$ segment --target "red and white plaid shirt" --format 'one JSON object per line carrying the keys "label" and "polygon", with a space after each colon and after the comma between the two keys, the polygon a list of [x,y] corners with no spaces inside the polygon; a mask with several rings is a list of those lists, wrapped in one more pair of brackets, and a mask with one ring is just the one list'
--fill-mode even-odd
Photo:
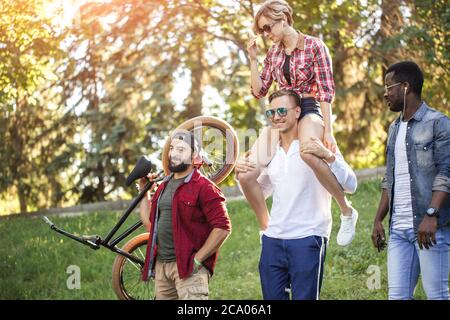
{"label": "red and white plaid shirt", "polygon": [[269,50],[264,61],[264,65],[260,76],[262,81],[262,87],[259,93],[255,94],[252,89],[252,94],[258,99],[265,97],[274,79],[278,84],[280,89],[287,89],[292,90],[299,94],[304,94],[306,93],[314,95],[319,102],[332,102],[335,94],[335,87],[333,78],[331,58],[327,47],[320,39],[300,33],[296,48],[291,52],[290,69],[291,84],[288,83],[283,72],[283,67],[286,55],[282,43],[274,44]]}

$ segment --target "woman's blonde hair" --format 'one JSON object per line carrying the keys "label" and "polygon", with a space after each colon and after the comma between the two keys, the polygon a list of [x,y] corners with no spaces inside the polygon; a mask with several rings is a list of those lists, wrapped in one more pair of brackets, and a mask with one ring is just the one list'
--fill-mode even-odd
{"label": "woman's blonde hair", "polygon": [[274,21],[281,21],[285,17],[287,21],[288,25],[292,26],[293,22],[292,13],[293,15],[293,10],[287,2],[283,0],[266,0],[261,6],[254,18],[253,31],[256,35],[262,33],[258,25],[258,22],[261,16],[264,16]]}

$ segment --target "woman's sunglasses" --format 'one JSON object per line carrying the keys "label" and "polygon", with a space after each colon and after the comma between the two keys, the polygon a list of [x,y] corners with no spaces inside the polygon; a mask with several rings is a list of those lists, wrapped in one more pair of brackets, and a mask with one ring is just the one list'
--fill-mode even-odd
{"label": "woman's sunglasses", "polygon": [[265,111],[265,114],[267,118],[272,118],[275,116],[275,112],[278,116],[282,117],[285,117],[290,109],[291,110],[295,109],[296,108],[292,108],[278,107],[280,108],[273,109],[269,109]]}
{"label": "woman's sunglasses", "polygon": [[264,33],[270,34],[273,27],[276,23],[277,23],[279,22],[275,22],[271,24],[265,24],[260,31],[261,34],[266,34]]}

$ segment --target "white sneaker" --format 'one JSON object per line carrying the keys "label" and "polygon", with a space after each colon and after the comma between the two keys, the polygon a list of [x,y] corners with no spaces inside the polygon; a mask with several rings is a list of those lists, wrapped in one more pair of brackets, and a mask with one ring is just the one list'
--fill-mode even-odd
{"label": "white sneaker", "polygon": [[355,234],[355,229],[358,218],[358,212],[353,207],[352,210],[352,215],[350,216],[345,216],[341,214],[340,219],[341,217],[341,223],[339,231],[337,237],[337,241],[338,245],[342,246],[346,246],[350,244],[354,238]]}

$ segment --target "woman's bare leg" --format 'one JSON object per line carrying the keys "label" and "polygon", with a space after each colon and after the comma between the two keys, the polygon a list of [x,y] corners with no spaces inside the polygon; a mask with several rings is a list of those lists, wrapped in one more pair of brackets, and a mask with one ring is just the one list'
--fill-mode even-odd
{"label": "woman's bare leg", "polygon": [[[311,167],[322,186],[332,195],[339,205],[341,212],[340,218],[341,224],[337,236],[337,244],[341,246],[346,246],[350,244],[354,238],[355,234],[355,228],[358,217],[358,212],[352,208],[346,197],[342,188],[328,165],[321,159],[314,155],[300,153],[302,159]],[[307,115],[300,121],[299,130],[299,137],[300,141],[308,141],[311,137],[315,137],[323,141],[324,126],[323,121],[317,115]]]}
{"label": "woman's bare leg", "polygon": [[279,140],[279,135],[278,131],[270,128],[271,127],[265,127],[255,142],[250,151],[249,158],[256,166],[254,170],[239,174],[239,181],[241,185],[245,196],[255,213],[261,230],[265,230],[267,228],[269,219],[269,213],[262,190],[257,181],[262,169],[269,164],[275,153],[276,147]]}
{"label": "woman's bare leg", "polygon": [[256,168],[254,170],[249,172],[243,173],[239,173],[239,181],[242,187],[243,192],[247,200],[254,211],[261,231],[267,228],[269,220],[269,212],[265,200],[263,193],[260,186],[256,181],[260,173],[260,169]]}
{"label": "woman's bare leg", "polygon": [[[340,208],[341,212],[344,216],[351,216],[352,212],[352,208],[346,197],[344,192],[330,168],[323,160],[312,154],[308,154],[300,153],[301,158],[311,167],[320,183],[333,197],[337,202]],[[300,142],[305,141],[309,141],[311,137],[315,137],[323,141],[324,127],[322,119],[316,115],[307,115],[301,119],[299,125],[299,138]]]}
{"label": "woman's bare leg", "polygon": [[279,131],[270,127],[265,127],[251,148],[249,158],[254,162],[261,168],[266,167],[272,159],[275,154],[277,145],[280,139],[279,135]]}

